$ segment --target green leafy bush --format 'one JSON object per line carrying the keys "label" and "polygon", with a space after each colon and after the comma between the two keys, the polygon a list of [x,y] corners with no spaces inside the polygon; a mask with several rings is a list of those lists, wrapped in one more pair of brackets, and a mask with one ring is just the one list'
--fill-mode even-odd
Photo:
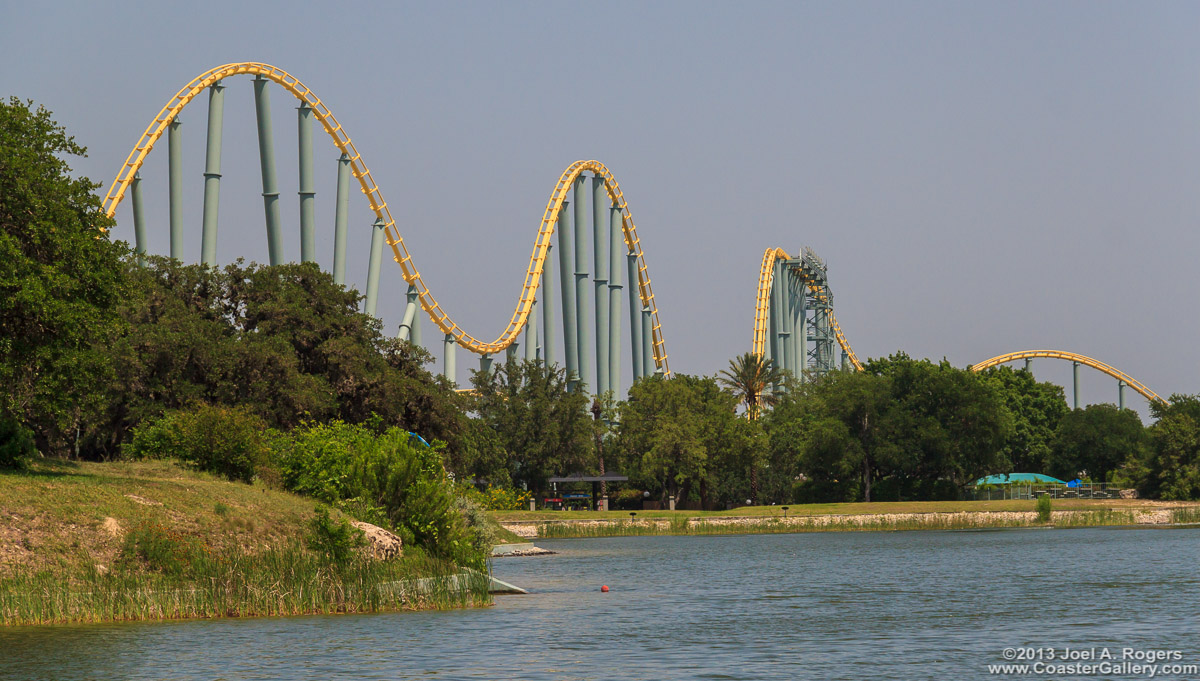
{"label": "green leafy bush", "polygon": [[1035,502],[1035,508],[1037,515],[1038,522],[1049,522],[1051,518],[1052,502],[1049,495],[1040,495]]}
{"label": "green leafy bush", "polygon": [[21,470],[27,467],[30,461],[37,453],[31,433],[14,419],[6,417],[0,417],[0,469],[12,469]]}
{"label": "green leafy bush", "polygon": [[335,565],[347,565],[359,549],[367,544],[364,533],[351,525],[345,517],[336,520],[331,517],[327,507],[319,506],[310,522],[307,544],[310,549],[324,556]]}
{"label": "green leafy bush", "polygon": [[125,456],[132,458],[165,458],[177,459],[197,469],[214,473],[231,480],[250,482],[257,474],[265,473],[270,469],[272,432],[264,421],[244,407],[235,408],[203,404],[190,410],[166,412],[160,419],[140,425],[134,432],[131,441],[123,450]]}
{"label": "green leafy bush", "polygon": [[335,421],[327,424],[314,424],[294,430],[279,446],[278,458],[282,480],[286,488],[341,508],[350,513],[363,508],[376,515],[381,509],[391,527],[407,545],[419,546],[435,557],[448,558],[462,565],[481,566],[486,557],[475,534],[455,505],[456,494],[442,464],[440,445],[433,447],[416,444],[407,431],[395,427],[379,434],[368,427]]}

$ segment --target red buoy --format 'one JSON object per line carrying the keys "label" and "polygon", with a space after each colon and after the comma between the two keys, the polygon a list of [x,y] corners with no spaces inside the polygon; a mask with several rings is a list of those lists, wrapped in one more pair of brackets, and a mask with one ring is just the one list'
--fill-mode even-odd
{"label": "red buoy", "polygon": [[602,592],[606,593],[609,592],[609,587],[606,585],[602,585],[601,589],[601,593]]}

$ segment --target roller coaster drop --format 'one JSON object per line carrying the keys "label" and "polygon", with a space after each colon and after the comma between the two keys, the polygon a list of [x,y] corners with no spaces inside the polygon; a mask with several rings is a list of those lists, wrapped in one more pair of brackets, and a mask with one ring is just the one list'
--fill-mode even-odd
{"label": "roller coaster drop", "polygon": [[[168,137],[171,257],[183,260],[181,147],[178,114],[207,88],[209,95],[201,264],[215,264],[223,107],[223,79],[240,74],[253,74],[269,257],[272,265],[282,262],[282,239],[277,201],[268,83],[275,82],[300,100],[299,125],[301,261],[316,260],[311,122],[315,117],[339,150],[333,274],[336,282],[344,284],[349,178],[353,174],[375,213],[364,312],[375,315],[383,241],[388,243],[408,285],[407,302],[399,337],[420,343],[418,305],[444,334],[444,373],[452,382],[456,376],[455,349],[459,345],[481,356],[480,369],[489,371],[494,353],[517,354],[519,333],[525,332],[525,357],[554,363],[553,284],[552,237],[557,229],[566,363],[571,390],[591,376],[587,357],[590,346],[588,311],[594,297],[596,368],[594,386],[600,395],[610,390],[620,395],[619,313],[622,245],[628,274],[631,351],[634,379],[653,374],[670,375],[665,345],[646,263],[628,206],[613,175],[599,161],[579,161],[564,170],[545,208],[518,304],[508,325],[496,340],[486,343],[463,331],[437,303],[415,267],[380,190],[347,133],[313,91],[281,68],[251,62],[226,64],[203,73],[179,91],[151,122],[114,180],[103,203],[110,218],[127,192],[132,194],[136,251],[144,255],[146,241],[139,168],[164,132]],[[586,225],[588,195],[585,173],[591,173],[594,280],[594,296],[589,295]],[[536,307],[540,291],[545,310],[539,338]],[[567,210],[572,197],[575,211]]]}
{"label": "roller coaster drop", "polygon": [[[801,379],[833,370],[833,340],[841,347],[841,367],[862,371],[863,367],[850,346],[834,314],[825,263],[809,248],[805,248],[802,255],[794,258],[781,248],[768,248],[764,254],[759,277],[752,348],[755,354],[766,357]],[[1032,350],[1005,354],[971,365],[971,371],[978,371],[1017,360],[1024,360],[1026,370],[1031,370],[1032,358],[1049,358],[1071,361],[1073,366],[1073,405],[1080,409],[1079,366],[1089,366],[1118,380],[1118,408],[1125,409],[1125,387],[1131,387],[1149,401],[1164,401],[1142,383],[1112,366],[1080,354],[1053,350]]]}
{"label": "roller coaster drop", "polygon": [[[339,150],[332,275],[337,283],[344,284],[350,176],[356,179],[374,214],[364,312],[376,314],[383,242],[388,243],[409,287],[398,337],[421,344],[418,306],[444,334],[444,375],[455,381],[455,350],[458,345],[480,356],[480,369],[489,372],[495,353],[517,356],[520,334],[524,331],[525,358],[555,362],[553,235],[558,232],[558,261],[566,368],[571,390],[585,389],[580,383],[593,376],[596,393],[620,393],[620,345],[621,250],[625,249],[633,377],[670,374],[662,329],[644,256],[632,217],[619,185],[605,166],[596,160],[575,162],[560,175],[544,211],[520,296],[510,321],[498,338],[486,343],[465,332],[438,304],[413,263],[385,200],[350,137],[312,90],[283,70],[260,62],[231,63],[204,72],[179,91],[150,123],[114,180],[104,200],[104,209],[111,218],[127,192],[132,195],[136,251],[144,255],[147,241],[139,169],[159,138],[168,135],[170,257],[183,260],[182,173],[179,113],[207,88],[209,92],[201,264],[215,265],[225,78],[243,74],[255,75],[253,80],[269,259],[272,265],[283,262],[283,242],[279,214],[268,84],[275,82],[298,99],[301,261],[316,261],[312,140],[312,123],[315,118]],[[780,248],[770,248],[762,259],[755,309],[753,351],[800,377],[835,370],[834,341],[841,347],[841,368],[863,369],[837,322],[825,264],[810,248],[795,258]],[[1028,351],[996,357],[970,367],[976,371],[1014,360],[1048,357],[1074,362],[1075,406],[1079,407],[1078,366],[1087,364],[1119,380],[1119,404],[1124,409],[1124,387],[1130,386],[1149,400],[1162,400],[1144,385],[1105,363],[1072,353],[1056,351]],[[588,193],[586,173],[591,173],[592,257],[594,277],[589,272],[586,231]],[[594,309],[596,372],[589,370],[589,308]],[[539,294],[544,312],[539,326],[537,311]]]}

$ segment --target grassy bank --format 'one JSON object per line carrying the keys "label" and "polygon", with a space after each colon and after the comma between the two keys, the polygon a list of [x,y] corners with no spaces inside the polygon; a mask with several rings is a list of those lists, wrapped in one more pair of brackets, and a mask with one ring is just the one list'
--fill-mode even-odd
{"label": "grassy bank", "polygon": [[454,564],[434,560],[407,546],[403,558],[382,561],[358,550],[348,559],[335,562],[306,543],[315,504],[310,500],[261,486],[229,482],[161,461],[105,464],[40,461],[28,472],[0,474],[0,624],[16,624],[379,611],[389,609],[455,607],[487,601],[486,583],[475,579],[463,589]]}
{"label": "grassy bank", "polygon": [[1046,522],[1039,520],[1032,501],[1008,500],[1000,501],[926,502],[892,502],[845,504],[817,504],[790,506],[785,513],[781,507],[749,507],[717,512],[685,511],[639,511],[634,517],[627,511],[597,512],[513,512],[496,514],[498,519],[507,529],[526,537],[551,538],[657,535],[693,535],[835,531],[945,530],[1026,527],[1073,527],[1170,524],[1200,522],[1200,504],[1171,504],[1142,500],[1059,500],[1054,502],[1050,520]]}

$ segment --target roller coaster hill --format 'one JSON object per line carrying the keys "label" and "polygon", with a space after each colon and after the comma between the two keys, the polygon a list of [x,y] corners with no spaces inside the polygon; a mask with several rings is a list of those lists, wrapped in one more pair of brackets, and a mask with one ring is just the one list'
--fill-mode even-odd
{"label": "roller coaster hill", "polygon": [[[270,97],[272,83],[298,100],[300,261],[317,262],[313,130],[318,124],[338,150],[331,274],[338,284],[345,284],[350,186],[355,182],[374,213],[363,312],[376,316],[385,243],[407,284],[405,308],[397,336],[421,346],[424,317],[442,337],[442,373],[454,382],[458,347],[478,355],[480,370],[488,372],[497,356],[565,364],[570,391],[591,387],[598,394],[621,394],[621,317],[628,313],[629,358],[634,380],[653,375],[670,376],[667,351],[647,263],[630,209],[612,172],[597,160],[576,161],[561,173],[544,208],[519,297],[507,326],[490,342],[468,333],[439,305],[416,266],[390,210],[363,157],[333,113],[312,90],[286,71],[263,62],[239,62],[208,69],[179,90],[153,118],[121,167],[104,198],[104,209],[111,218],[127,194],[131,198],[136,252],[148,252],[142,164],[163,136],[167,137],[170,257],[185,261],[183,213],[182,127],[179,114],[207,91],[207,122],[200,264],[216,266],[225,88],[232,78],[245,75],[253,88],[268,258],[272,266],[284,262]],[[753,352],[804,378],[838,369],[863,369],[836,319],[826,264],[808,247],[794,257],[781,248],[767,248],[761,264],[754,311]],[[1035,350],[1000,355],[971,366],[976,372],[1002,363],[1039,358],[1063,359],[1074,364],[1074,403],[1079,407],[1079,366],[1089,366],[1117,379],[1122,409],[1127,386],[1152,401],[1161,399],[1141,383],[1105,363],[1071,352]]]}

